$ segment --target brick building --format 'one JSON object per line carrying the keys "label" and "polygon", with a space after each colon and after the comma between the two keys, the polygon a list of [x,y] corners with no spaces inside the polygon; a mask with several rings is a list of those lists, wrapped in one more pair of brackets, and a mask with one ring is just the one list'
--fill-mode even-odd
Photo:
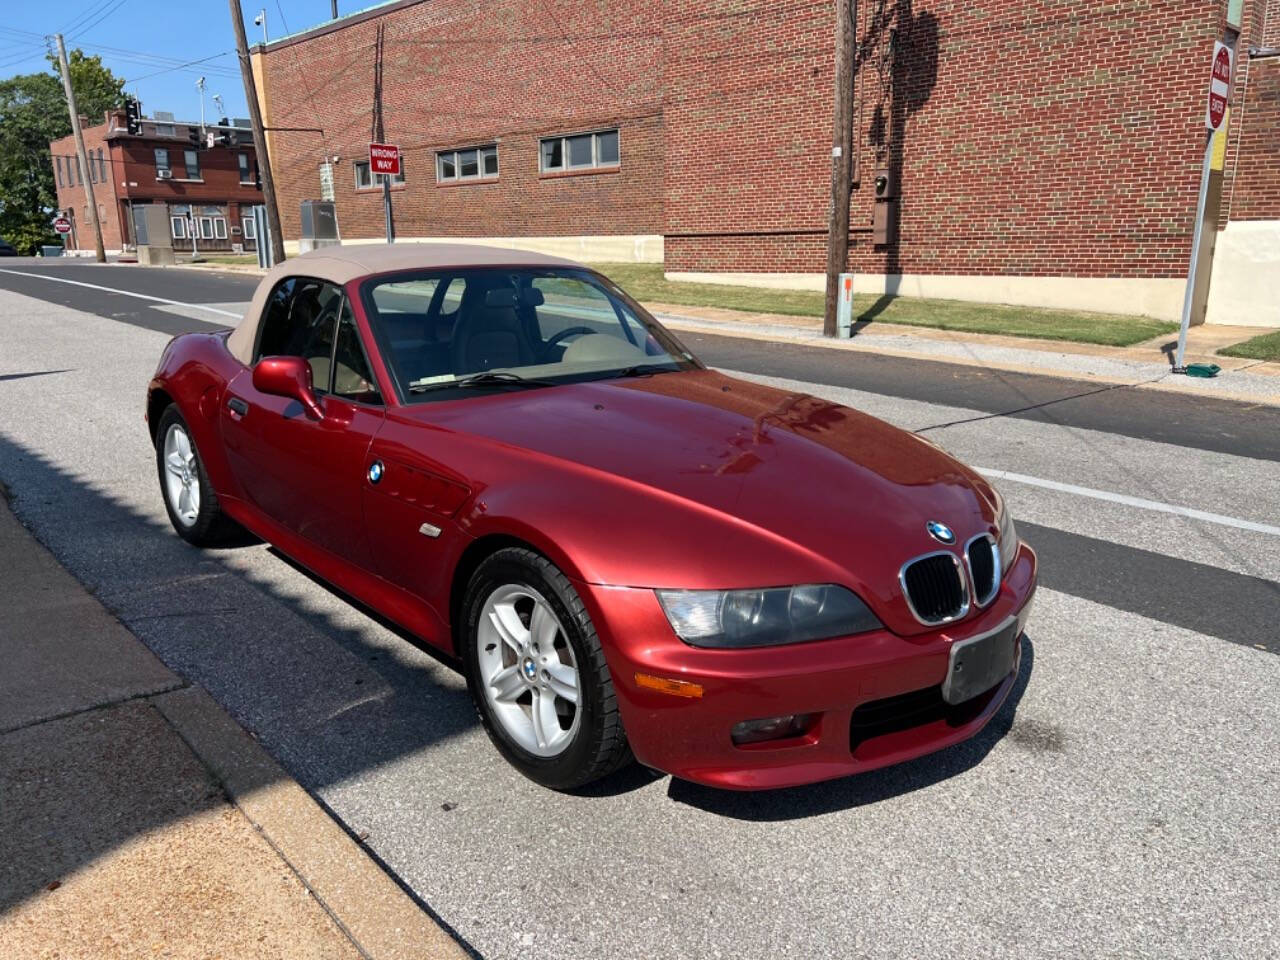
{"label": "brick building", "polygon": [[[165,204],[175,250],[210,252],[255,249],[251,206],[262,203],[250,131],[237,135],[241,145],[197,149],[188,135],[200,125],[178,122],[163,114],[143,119],[141,135],[128,134],[124,110],[106,113],[103,123],[90,128],[82,117],[83,135],[106,251],[119,252],[136,246],[135,209],[145,204]],[[71,220],[73,229],[65,238],[68,252],[92,253],[95,244],[88,218],[87,196],[77,161],[73,135],[50,143],[59,211]]]}
{"label": "brick building", "polygon": [[[406,156],[405,176],[392,187],[397,235],[403,239],[466,237],[519,244],[586,258],[662,261],[671,277],[822,288],[830,175],[834,13],[832,0],[576,0],[394,0],[255,49],[254,64],[268,126],[323,128],[324,133],[274,133],[269,140],[287,241],[297,243],[301,200],[334,199],[344,242],[383,239],[383,194],[365,166],[370,139],[400,143]],[[977,5],[956,0],[852,0],[857,6],[857,67],[854,86],[855,184],[851,200],[851,261],[860,290],[1140,313],[1176,320],[1181,308],[1204,145],[1204,107],[1213,40],[1223,35],[1228,7],[1243,6],[1232,117],[1212,187],[1205,257],[1195,312],[1212,320],[1280,324],[1280,63],[1267,48],[1280,40],[1280,0],[1122,0],[1101,6],[1061,0]],[[888,200],[876,198],[876,174],[888,178]]]}

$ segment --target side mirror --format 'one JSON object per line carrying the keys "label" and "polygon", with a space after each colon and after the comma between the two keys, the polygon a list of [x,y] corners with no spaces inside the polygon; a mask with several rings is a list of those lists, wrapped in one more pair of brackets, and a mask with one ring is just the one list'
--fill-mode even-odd
{"label": "side mirror", "polygon": [[295,356],[264,357],[253,368],[252,380],[254,388],[261,393],[294,399],[300,402],[308,415],[317,420],[324,419],[324,412],[314,391],[310,365],[306,360]]}

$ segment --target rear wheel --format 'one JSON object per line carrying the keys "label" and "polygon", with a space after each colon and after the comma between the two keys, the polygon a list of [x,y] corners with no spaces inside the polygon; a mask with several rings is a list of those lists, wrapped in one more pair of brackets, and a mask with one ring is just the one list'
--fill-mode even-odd
{"label": "rear wheel", "polygon": [[529,778],[553,789],[571,789],[605,776],[630,759],[611,679],[595,630],[577,592],[562,572],[541,555],[523,548],[507,548],[484,560],[471,579],[463,606],[463,642],[469,687],[484,727],[504,757]]}
{"label": "rear wheel", "polygon": [[162,412],[156,431],[156,458],[161,490],[169,518],[176,532],[188,542],[201,547],[214,545],[245,536],[244,530],[222,513],[189,430],[176,405],[171,405]]}

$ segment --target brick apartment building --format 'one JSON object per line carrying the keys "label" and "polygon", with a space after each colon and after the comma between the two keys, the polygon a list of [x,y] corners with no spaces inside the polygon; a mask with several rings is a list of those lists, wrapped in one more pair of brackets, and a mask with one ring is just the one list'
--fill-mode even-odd
{"label": "brick apartment building", "polygon": [[[135,210],[146,203],[166,205],[174,250],[210,252],[256,249],[251,207],[262,202],[251,135],[247,129],[240,136],[241,146],[197,149],[190,141],[189,131],[198,130],[198,124],[176,122],[165,114],[143,119],[141,135],[128,134],[124,110],[107,112],[103,123],[89,128],[82,117],[83,135],[106,251],[119,252],[136,246]],[[72,221],[72,232],[65,237],[68,252],[93,253],[94,241],[88,218],[87,196],[77,162],[73,135],[50,143],[59,211]]]}
{"label": "brick apartment building", "polygon": [[[344,243],[384,238],[382,192],[366,165],[370,139],[401,144],[405,174],[391,189],[399,239],[474,238],[529,246],[590,259],[664,261],[668,276],[822,288],[831,156],[834,11],[832,0],[538,0],[393,0],[255,49],[254,64],[267,125],[324,129],[268,136],[287,242],[296,247],[302,199],[334,199]],[[1215,166],[1196,312],[1212,321],[1280,324],[1280,60],[1280,0],[1123,0],[1103,5],[1067,0],[973,4],[959,0],[851,0],[856,4],[855,185],[851,201],[851,260],[860,290],[1140,313],[1176,320],[1181,308],[1205,138],[1205,101],[1213,41],[1223,35],[1228,12],[1242,6],[1232,110]],[[887,200],[875,196],[876,173],[888,177]]]}

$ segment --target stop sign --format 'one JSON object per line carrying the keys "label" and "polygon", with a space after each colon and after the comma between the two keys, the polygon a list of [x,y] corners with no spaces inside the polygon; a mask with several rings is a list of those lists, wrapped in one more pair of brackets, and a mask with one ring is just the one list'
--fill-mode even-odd
{"label": "stop sign", "polygon": [[60,217],[54,220],[53,226],[56,232],[60,234],[68,234],[71,230],[71,223],[66,217]]}
{"label": "stop sign", "polygon": [[1233,55],[1231,48],[1218,41],[1215,45],[1206,117],[1207,128],[1211,131],[1218,130],[1224,119],[1229,99],[1232,74]]}

